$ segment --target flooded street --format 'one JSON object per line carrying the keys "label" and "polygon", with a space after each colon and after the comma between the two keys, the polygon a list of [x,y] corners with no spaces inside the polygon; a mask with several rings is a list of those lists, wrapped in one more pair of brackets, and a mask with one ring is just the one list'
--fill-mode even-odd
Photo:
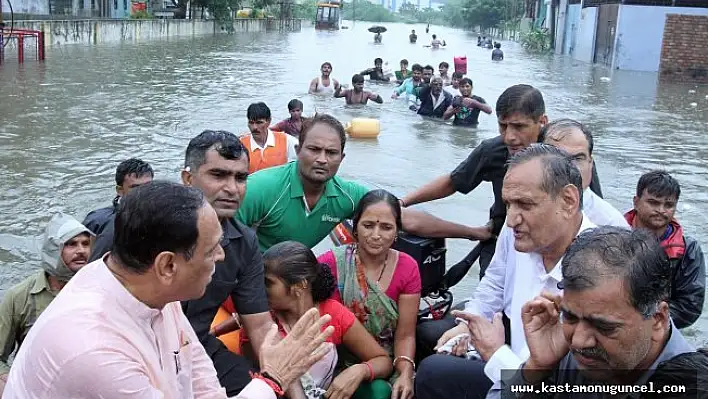
{"label": "flooded street", "polygon": [[[453,56],[466,55],[475,93],[493,106],[503,89],[517,83],[530,83],[543,91],[550,119],[569,117],[590,125],[595,135],[595,158],[605,197],[622,212],[630,207],[638,176],[651,168],[664,168],[675,175],[682,185],[678,216],[688,234],[696,236],[708,251],[708,193],[705,188],[708,177],[708,87],[658,85],[656,74],[610,71],[560,57],[526,55],[516,43],[503,42],[506,61],[492,64],[489,51],[476,47],[476,35],[434,26],[430,30],[448,43],[447,49],[435,51],[420,46],[428,41],[423,25],[389,24],[381,45],[374,45],[366,22],[348,23],[351,29],[334,32],[317,32],[306,23],[300,33],[250,33],[142,43],[52,47],[43,65],[31,60],[20,67],[10,58],[0,68],[0,218],[0,243],[1,291],[22,280],[40,262],[30,243],[42,231],[54,211],[65,211],[81,220],[92,209],[109,205],[114,195],[114,169],[119,162],[134,155],[151,163],[159,179],[178,180],[187,141],[204,129],[223,129],[236,133],[246,131],[246,108],[251,102],[264,101],[272,108],[274,123],[288,116],[286,103],[296,97],[305,103],[305,113],[330,112],[345,122],[354,117],[380,118],[382,131],[377,141],[348,141],[340,175],[402,195],[441,174],[450,172],[480,141],[498,134],[495,116],[481,115],[477,130],[454,128],[449,124],[424,120],[407,109],[403,100],[389,99],[394,86],[366,84],[368,89],[380,93],[386,102],[362,107],[345,107],[343,99],[317,98],[307,95],[308,81],[318,74],[321,62],[331,61],[335,79],[351,84],[351,75],[373,65],[374,57],[382,57],[395,70],[401,57],[422,64],[453,63]],[[440,217],[474,225],[485,224],[492,201],[491,185],[485,184],[468,196],[458,195],[422,207]],[[708,312],[685,334],[699,345],[708,341]],[[472,248],[473,243],[448,239],[448,263],[455,263]],[[476,269],[455,288],[457,300],[469,295],[477,284]],[[410,28],[419,32],[418,44],[408,44]]]}

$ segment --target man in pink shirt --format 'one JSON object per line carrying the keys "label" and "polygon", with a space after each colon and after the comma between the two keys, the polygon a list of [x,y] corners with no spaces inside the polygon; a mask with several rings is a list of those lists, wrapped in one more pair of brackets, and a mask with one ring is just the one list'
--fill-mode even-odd
{"label": "man in pink shirt", "polygon": [[[200,190],[169,182],[152,182],[135,189],[124,198],[116,215],[113,251],[78,272],[39,318],[28,334],[11,368],[3,398],[99,398],[109,399],[176,398],[224,399],[226,395],[217,378],[215,369],[181,308],[179,301],[201,297],[213,274],[216,262],[223,260],[224,252],[219,244],[222,232],[217,214],[204,198]],[[299,331],[302,335],[293,341],[276,343],[276,329],[272,328],[261,351],[261,372],[237,397],[252,399],[275,398],[275,393],[282,394],[282,389],[324,355],[323,341],[332,329],[319,330],[330,317],[326,316],[315,322],[317,312],[312,310],[304,319]]]}

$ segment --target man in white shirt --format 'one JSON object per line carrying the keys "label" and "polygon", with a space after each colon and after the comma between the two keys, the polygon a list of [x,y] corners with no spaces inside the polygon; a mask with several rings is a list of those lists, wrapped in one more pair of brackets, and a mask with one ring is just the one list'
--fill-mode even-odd
{"label": "man in white shirt", "polygon": [[[509,162],[509,167],[503,182],[502,196],[508,208],[506,224],[500,233],[494,256],[472,299],[466,305],[465,311],[453,313],[461,320],[457,326],[443,334],[438,343],[438,349],[455,337],[462,336],[449,352],[455,356],[439,354],[428,357],[420,364],[415,382],[417,399],[440,398],[462,398],[485,397],[490,388],[499,389],[502,369],[517,369],[529,355],[524,335],[521,313],[522,305],[544,291],[558,293],[557,283],[561,281],[560,262],[565,252],[579,232],[595,226],[582,214],[582,178],[580,172],[567,153],[549,145],[535,144],[516,154]],[[501,316],[502,311],[510,318],[510,339],[506,339]],[[478,353],[478,358],[456,357],[468,353],[470,343]]]}
{"label": "man in white shirt", "polygon": [[592,155],[594,143],[592,134],[588,128],[575,120],[567,119],[558,119],[543,127],[544,143],[566,151],[571,157],[581,173],[583,186],[583,212],[591,222],[599,226],[610,225],[619,227],[630,228],[623,214],[602,198],[598,196],[589,188],[592,178],[593,159]]}

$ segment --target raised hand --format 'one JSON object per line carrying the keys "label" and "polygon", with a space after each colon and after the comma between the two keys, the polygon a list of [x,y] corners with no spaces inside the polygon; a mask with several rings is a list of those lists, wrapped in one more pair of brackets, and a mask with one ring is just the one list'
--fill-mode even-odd
{"label": "raised hand", "polygon": [[488,361],[491,356],[501,347],[505,344],[505,331],[503,326],[501,313],[495,314],[492,323],[483,316],[459,311],[453,311],[452,315],[467,321],[468,330],[470,334],[471,343],[480,355],[484,361]]}
{"label": "raised hand", "polygon": [[530,357],[526,364],[527,368],[543,370],[553,369],[568,352],[569,347],[564,336],[560,320],[560,296],[544,293],[525,304],[522,308],[521,314],[527,343],[530,353]]}

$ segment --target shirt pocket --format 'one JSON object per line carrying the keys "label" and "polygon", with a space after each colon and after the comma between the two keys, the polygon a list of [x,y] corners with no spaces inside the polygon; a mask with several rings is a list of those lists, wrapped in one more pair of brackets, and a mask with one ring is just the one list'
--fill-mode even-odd
{"label": "shirt pocket", "polygon": [[193,383],[192,372],[192,349],[191,345],[195,343],[189,343],[173,354],[179,398],[194,398],[192,381]]}

